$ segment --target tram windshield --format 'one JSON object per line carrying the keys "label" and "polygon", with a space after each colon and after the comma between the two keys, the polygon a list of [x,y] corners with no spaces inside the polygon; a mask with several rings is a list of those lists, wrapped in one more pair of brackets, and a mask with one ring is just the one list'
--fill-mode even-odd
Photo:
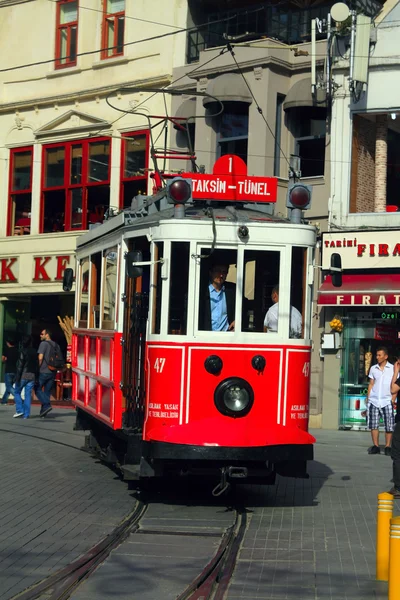
{"label": "tram windshield", "polygon": [[198,326],[199,330],[208,331],[233,331],[235,327],[236,290],[237,276],[237,250],[225,250],[212,252],[209,250],[205,250],[201,252],[203,257],[201,262],[200,277],[199,320]]}
{"label": "tram windshield", "polygon": [[266,331],[277,332],[277,318],[268,328],[264,325],[266,317],[273,305],[273,301],[271,297],[272,290],[279,285],[280,263],[280,252],[267,250],[244,250],[244,262],[242,308],[242,331],[247,332],[261,332]]}

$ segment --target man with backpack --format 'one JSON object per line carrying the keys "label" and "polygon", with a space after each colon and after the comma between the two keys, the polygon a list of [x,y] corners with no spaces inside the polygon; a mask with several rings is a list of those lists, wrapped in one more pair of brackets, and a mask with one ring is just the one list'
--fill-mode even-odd
{"label": "man with backpack", "polygon": [[39,377],[37,384],[35,387],[35,393],[42,405],[40,412],[40,417],[45,417],[52,409],[50,398],[51,391],[53,387],[57,370],[64,366],[63,358],[58,344],[51,339],[51,331],[48,329],[43,329],[40,335],[41,341],[38,349]]}

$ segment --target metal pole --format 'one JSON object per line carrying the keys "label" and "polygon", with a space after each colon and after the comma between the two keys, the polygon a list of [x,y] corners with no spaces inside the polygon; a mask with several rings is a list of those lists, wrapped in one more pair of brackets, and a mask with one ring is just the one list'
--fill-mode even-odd
{"label": "metal pole", "polygon": [[332,14],[328,13],[327,20],[327,60],[326,65],[327,71],[326,86],[326,90],[328,101],[331,96],[331,15]]}
{"label": "metal pole", "polygon": [[[289,185],[294,183],[301,178],[301,172],[300,168],[301,160],[300,156],[292,154],[290,156],[289,183]],[[291,222],[295,224],[300,224],[302,216],[302,210],[297,208],[295,209],[289,209],[289,213],[288,216]]]}
{"label": "metal pole", "polygon": [[354,90],[354,83],[353,79],[354,75],[354,59],[355,45],[356,23],[357,15],[355,11],[351,11],[351,27],[350,50],[350,59],[349,88],[352,93]]}
{"label": "metal pole", "polygon": [[385,492],[378,495],[377,529],[376,556],[376,580],[381,581],[388,581],[389,575],[389,544],[390,524],[393,513],[393,508],[394,496]]}
{"label": "metal pole", "polygon": [[389,581],[388,600],[400,600],[400,524],[400,517],[391,518],[390,527],[390,552],[389,575]]}

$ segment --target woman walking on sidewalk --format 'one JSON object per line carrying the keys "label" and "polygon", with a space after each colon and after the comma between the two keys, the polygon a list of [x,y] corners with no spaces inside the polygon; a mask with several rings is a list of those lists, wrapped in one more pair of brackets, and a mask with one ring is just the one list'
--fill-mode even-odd
{"label": "woman walking on sidewalk", "polygon": [[[31,405],[31,397],[37,376],[39,367],[37,353],[32,347],[32,337],[28,335],[22,339],[22,348],[17,362],[17,366],[15,388],[15,395],[16,413],[12,416],[15,418],[23,417],[25,419],[29,418]],[[22,402],[21,393],[22,389],[25,389],[25,397]]]}

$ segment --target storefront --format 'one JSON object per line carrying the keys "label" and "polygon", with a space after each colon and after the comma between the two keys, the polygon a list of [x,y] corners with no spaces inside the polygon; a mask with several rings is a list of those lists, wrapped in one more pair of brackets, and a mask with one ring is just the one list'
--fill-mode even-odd
{"label": "storefront", "polygon": [[[336,365],[337,390],[338,388],[337,424],[339,428],[350,429],[366,429],[365,411],[369,368],[376,362],[375,358],[377,347],[384,346],[388,348],[390,362],[394,361],[400,353],[400,231],[384,231],[345,232],[347,234],[328,233],[323,235],[322,265],[325,272],[330,268],[333,254],[339,255],[342,263],[342,286],[335,287],[330,276],[326,277],[319,291],[318,305],[325,308],[325,332],[322,345],[322,356],[329,364],[329,368]],[[331,329],[336,327],[335,318],[342,324],[337,333]],[[329,374],[330,382],[334,381],[335,375]],[[337,255],[333,262],[339,261]]]}
{"label": "storefront", "polygon": [[[59,323],[59,317],[62,321],[67,317],[72,317],[74,313],[74,291],[65,294],[62,289],[62,282],[65,269],[69,267],[75,269],[75,249],[77,235],[59,233],[56,237],[52,235],[13,237],[2,240],[2,252],[0,256],[0,340],[3,348],[6,339],[10,337],[18,342],[24,334],[32,334],[34,346],[38,346],[40,341],[39,335],[42,328],[49,328],[53,334],[53,339],[57,341],[65,354],[68,340]],[[4,385],[2,383],[0,393],[2,393]]]}

